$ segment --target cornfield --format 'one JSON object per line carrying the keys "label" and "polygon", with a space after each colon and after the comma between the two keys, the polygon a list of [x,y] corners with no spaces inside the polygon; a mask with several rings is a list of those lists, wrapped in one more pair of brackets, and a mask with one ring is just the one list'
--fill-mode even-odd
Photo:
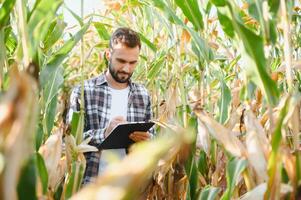
{"label": "cornfield", "polygon": [[[147,199],[152,200],[175,199],[199,200],[230,199],[250,200],[259,199],[301,199],[301,156],[300,145],[301,113],[301,2],[296,0],[104,0],[105,10],[79,16],[65,5],[63,0],[0,0],[0,199],[8,200],[21,199],[48,199],[52,200],[75,199]],[[138,32],[143,43],[138,65],[132,79],[147,86],[151,94],[157,135],[154,139],[133,145],[128,156],[122,160],[112,161],[105,173],[97,178],[97,182],[81,187],[81,183],[86,164],[84,153],[98,150],[82,138],[84,112],[75,113],[70,127],[65,124],[71,89],[78,84],[83,84],[83,80],[96,76],[106,70],[104,51],[108,46],[110,35],[117,27],[130,27]],[[69,12],[77,21],[76,27],[67,28],[63,12]],[[85,1],[75,1],[83,8]]]}

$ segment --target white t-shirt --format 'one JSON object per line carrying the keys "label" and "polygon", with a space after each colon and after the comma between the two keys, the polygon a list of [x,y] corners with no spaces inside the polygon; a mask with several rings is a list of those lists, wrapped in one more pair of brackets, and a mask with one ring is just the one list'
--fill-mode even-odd
{"label": "white t-shirt", "polygon": [[[129,87],[120,90],[114,89],[110,87],[112,97],[111,101],[110,120],[115,117],[118,116],[123,116],[126,120],[127,116],[128,98],[129,91]],[[101,174],[105,169],[110,161],[119,160],[125,157],[126,155],[125,149],[112,149],[110,150],[102,150],[99,165],[99,174]]]}

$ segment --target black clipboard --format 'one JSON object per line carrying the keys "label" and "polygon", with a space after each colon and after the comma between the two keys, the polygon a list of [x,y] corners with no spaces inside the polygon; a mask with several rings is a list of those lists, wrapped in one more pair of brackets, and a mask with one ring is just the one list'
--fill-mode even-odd
{"label": "black clipboard", "polygon": [[123,123],[116,126],[111,132],[107,138],[103,141],[99,147],[99,149],[111,149],[128,148],[131,144],[136,143],[128,137],[130,134],[136,131],[142,131],[146,132],[156,123],[152,122],[129,122],[127,123]]}

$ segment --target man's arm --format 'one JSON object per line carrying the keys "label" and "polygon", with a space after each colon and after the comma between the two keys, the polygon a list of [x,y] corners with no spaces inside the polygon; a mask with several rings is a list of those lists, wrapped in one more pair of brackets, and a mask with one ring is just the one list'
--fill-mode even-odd
{"label": "man's arm", "polygon": [[[67,123],[70,124],[71,124],[72,116],[74,112],[79,112],[80,110],[80,101],[81,97],[80,92],[80,88],[81,87],[77,86],[72,91],[70,98],[70,105],[69,110],[67,116]],[[83,139],[87,139],[87,138],[91,137],[91,141],[88,143],[91,145],[97,147],[104,141],[105,137],[105,133],[106,129],[104,128],[102,129],[96,129],[88,130],[83,132]],[[85,119],[84,125],[86,128],[86,117]],[[83,129],[86,130],[86,129],[87,128]]]}

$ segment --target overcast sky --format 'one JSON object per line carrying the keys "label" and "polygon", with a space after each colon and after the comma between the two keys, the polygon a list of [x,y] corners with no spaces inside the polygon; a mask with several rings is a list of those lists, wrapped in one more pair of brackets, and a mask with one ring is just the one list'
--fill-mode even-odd
{"label": "overcast sky", "polygon": [[[103,5],[102,0],[84,0],[84,16],[85,16],[94,12],[95,11],[99,11],[103,9]],[[81,0],[64,0],[65,4],[74,12],[78,15],[80,16],[81,2]],[[65,20],[68,24],[68,27],[72,26],[77,24],[77,22],[68,10],[64,10],[64,16]]]}

